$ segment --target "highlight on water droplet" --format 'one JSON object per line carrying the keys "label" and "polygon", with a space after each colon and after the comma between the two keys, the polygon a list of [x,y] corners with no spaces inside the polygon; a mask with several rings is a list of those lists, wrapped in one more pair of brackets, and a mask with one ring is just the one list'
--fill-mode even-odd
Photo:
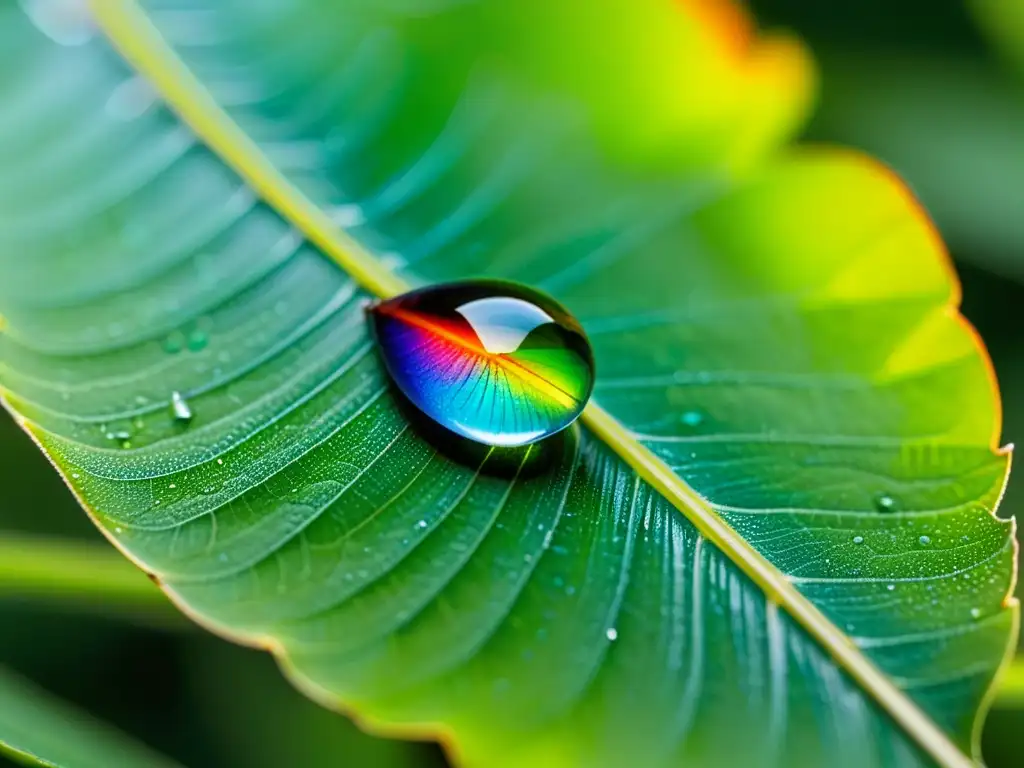
{"label": "highlight on water droplet", "polygon": [[875,507],[878,512],[891,512],[896,510],[897,503],[894,497],[887,493],[880,493],[875,498]]}
{"label": "highlight on water droplet", "polygon": [[594,389],[594,362],[590,345],[579,323],[556,301],[528,287],[498,280],[472,280],[427,287],[370,306],[367,310],[386,369],[402,394],[428,417],[450,431],[480,443],[496,446],[522,446],[549,436],[569,426],[580,414]]}
{"label": "highlight on water droplet", "polygon": [[181,393],[174,390],[171,394],[171,408],[174,419],[179,422],[189,422],[193,417],[193,413],[190,406]]}

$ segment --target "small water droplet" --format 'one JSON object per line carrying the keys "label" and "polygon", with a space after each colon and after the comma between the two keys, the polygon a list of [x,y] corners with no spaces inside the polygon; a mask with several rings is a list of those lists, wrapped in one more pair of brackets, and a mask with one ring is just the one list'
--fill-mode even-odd
{"label": "small water droplet", "polygon": [[970,610],[970,614],[974,619],[978,619],[983,614],[980,608],[975,607]]}
{"label": "small water droplet", "polygon": [[174,419],[179,422],[189,422],[193,417],[193,413],[188,403],[182,394],[176,390],[171,393],[171,406]]}
{"label": "small water droplet", "polygon": [[875,507],[878,512],[890,512],[895,511],[897,505],[894,497],[886,493],[881,493],[875,497]]}
{"label": "small water droplet", "polygon": [[421,520],[417,522],[416,527],[421,529],[425,529],[426,528],[428,524],[426,520]]}
{"label": "small water droplet", "polygon": [[163,346],[164,351],[170,354],[175,354],[179,353],[184,349],[186,342],[184,334],[179,331],[174,331],[166,337]]}
{"label": "small water droplet", "polygon": [[138,430],[144,429],[145,424],[144,419],[140,416],[136,416],[133,421],[133,426]]}
{"label": "small water droplet", "polygon": [[174,483],[170,483],[168,486],[169,489],[174,489],[176,488],[176,484]]}
{"label": "small water droplet", "polygon": [[130,447],[131,434],[128,430],[114,430],[106,432],[105,437],[111,441],[118,442],[121,447],[126,448]]}
{"label": "small water droplet", "polygon": [[928,545],[931,541],[930,537],[926,535],[921,535],[918,540],[921,545]]}
{"label": "small water droplet", "polygon": [[203,330],[196,328],[189,335],[187,343],[189,350],[196,352],[203,350],[208,345],[208,336]]}
{"label": "small water droplet", "polygon": [[617,628],[610,628],[606,630],[606,635],[609,641],[614,641],[618,638]]}
{"label": "small water droplet", "polygon": [[116,532],[114,533],[121,534],[122,532],[122,528],[118,526],[116,526],[114,530]]}
{"label": "small water droplet", "polygon": [[682,414],[681,419],[683,424],[689,427],[696,427],[702,424],[704,420],[704,416],[700,411],[694,410],[688,410]]}
{"label": "small water droplet", "polygon": [[71,477],[74,479],[78,479],[80,478],[80,474],[76,472],[72,472]]}
{"label": "small water droplet", "polygon": [[219,458],[215,462],[219,465],[223,465],[224,463],[223,459]]}
{"label": "small water droplet", "polygon": [[852,540],[854,544],[862,544],[864,541],[864,537],[859,535],[855,536],[854,536]]}
{"label": "small water droplet", "polygon": [[895,584],[890,583],[886,587],[888,591],[892,591],[895,590]]}

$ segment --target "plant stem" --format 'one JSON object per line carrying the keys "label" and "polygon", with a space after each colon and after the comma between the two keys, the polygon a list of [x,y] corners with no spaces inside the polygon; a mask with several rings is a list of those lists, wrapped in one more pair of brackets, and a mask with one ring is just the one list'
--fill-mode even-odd
{"label": "plant stem", "polygon": [[156,618],[161,625],[182,625],[165,597],[146,575],[112,549],[75,541],[6,532],[0,534],[0,599],[56,601],[75,608],[86,607],[104,612],[129,613],[134,616],[144,613],[150,619]]}
{"label": "plant stem", "polygon": [[1024,708],[1024,654],[1015,658],[1009,667],[1004,673],[1000,687],[995,702],[995,706],[1003,708]]}

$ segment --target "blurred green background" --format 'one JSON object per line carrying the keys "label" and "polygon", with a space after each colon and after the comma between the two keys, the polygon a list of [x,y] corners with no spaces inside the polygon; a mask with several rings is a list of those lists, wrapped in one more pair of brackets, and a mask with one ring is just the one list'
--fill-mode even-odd
{"label": "blurred green background", "polygon": [[[987,343],[1001,383],[1005,412],[1004,442],[1024,436],[1024,56],[1014,61],[1012,44],[997,45],[1000,29],[990,38],[966,3],[959,0],[754,0],[750,4],[762,27],[789,27],[808,41],[821,70],[821,99],[804,139],[860,147],[883,159],[905,177],[934,216],[958,264],[964,287],[964,309]],[[367,736],[343,718],[317,707],[291,688],[265,654],[228,645],[176,616],[170,608],[122,606],[116,610],[80,601],[6,593],[0,577],[0,662],[188,766],[444,766],[444,756],[437,745],[393,742]],[[0,523],[4,529],[71,538],[106,546],[46,461],[6,416],[0,418]],[[1021,765],[1017,736],[1024,728],[1024,708],[998,707],[990,714],[983,744],[987,763],[994,768]],[[1004,517],[1024,509],[1024,471],[1015,473],[1002,509]],[[1024,0],[996,0],[995,5],[1024,7]]]}

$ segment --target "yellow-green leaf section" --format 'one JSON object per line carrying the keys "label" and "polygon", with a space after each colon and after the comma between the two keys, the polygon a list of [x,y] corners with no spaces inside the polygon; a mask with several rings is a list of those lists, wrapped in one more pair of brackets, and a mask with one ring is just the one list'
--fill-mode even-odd
{"label": "yellow-green leaf section", "polygon": [[[598,14],[470,2],[192,4],[97,2],[104,31],[159,91],[131,72],[81,13],[5,10],[0,83],[12,116],[0,123],[0,305],[9,323],[0,351],[6,398],[107,534],[160,581],[186,612],[220,632],[275,649],[303,688],[381,728],[442,734],[470,765],[965,764],[984,699],[1016,628],[1011,525],[993,517],[1009,462],[997,451],[998,401],[983,352],[955,310],[955,285],[936,236],[904,190],[872,162],[840,152],[803,150],[752,167],[750,161],[795,122],[809,83],[797,48],[724,34],[739,17],[709,4],[644,4],[628,21],[662,31],[649,46],[677,67],[649,81],[589,39],[636,51],[635,33]],[[547,289],[578,313],[596,345],[600,381],[584,427],[528,451],[442,452],[408,423],[390,396],[362,319],[363,288],[385,295],[407,284],[482,274],[510,277]],[[681,108],[675,82],[705,83],[708,102]],[[675,38],[708,40],[691,59]]]}

